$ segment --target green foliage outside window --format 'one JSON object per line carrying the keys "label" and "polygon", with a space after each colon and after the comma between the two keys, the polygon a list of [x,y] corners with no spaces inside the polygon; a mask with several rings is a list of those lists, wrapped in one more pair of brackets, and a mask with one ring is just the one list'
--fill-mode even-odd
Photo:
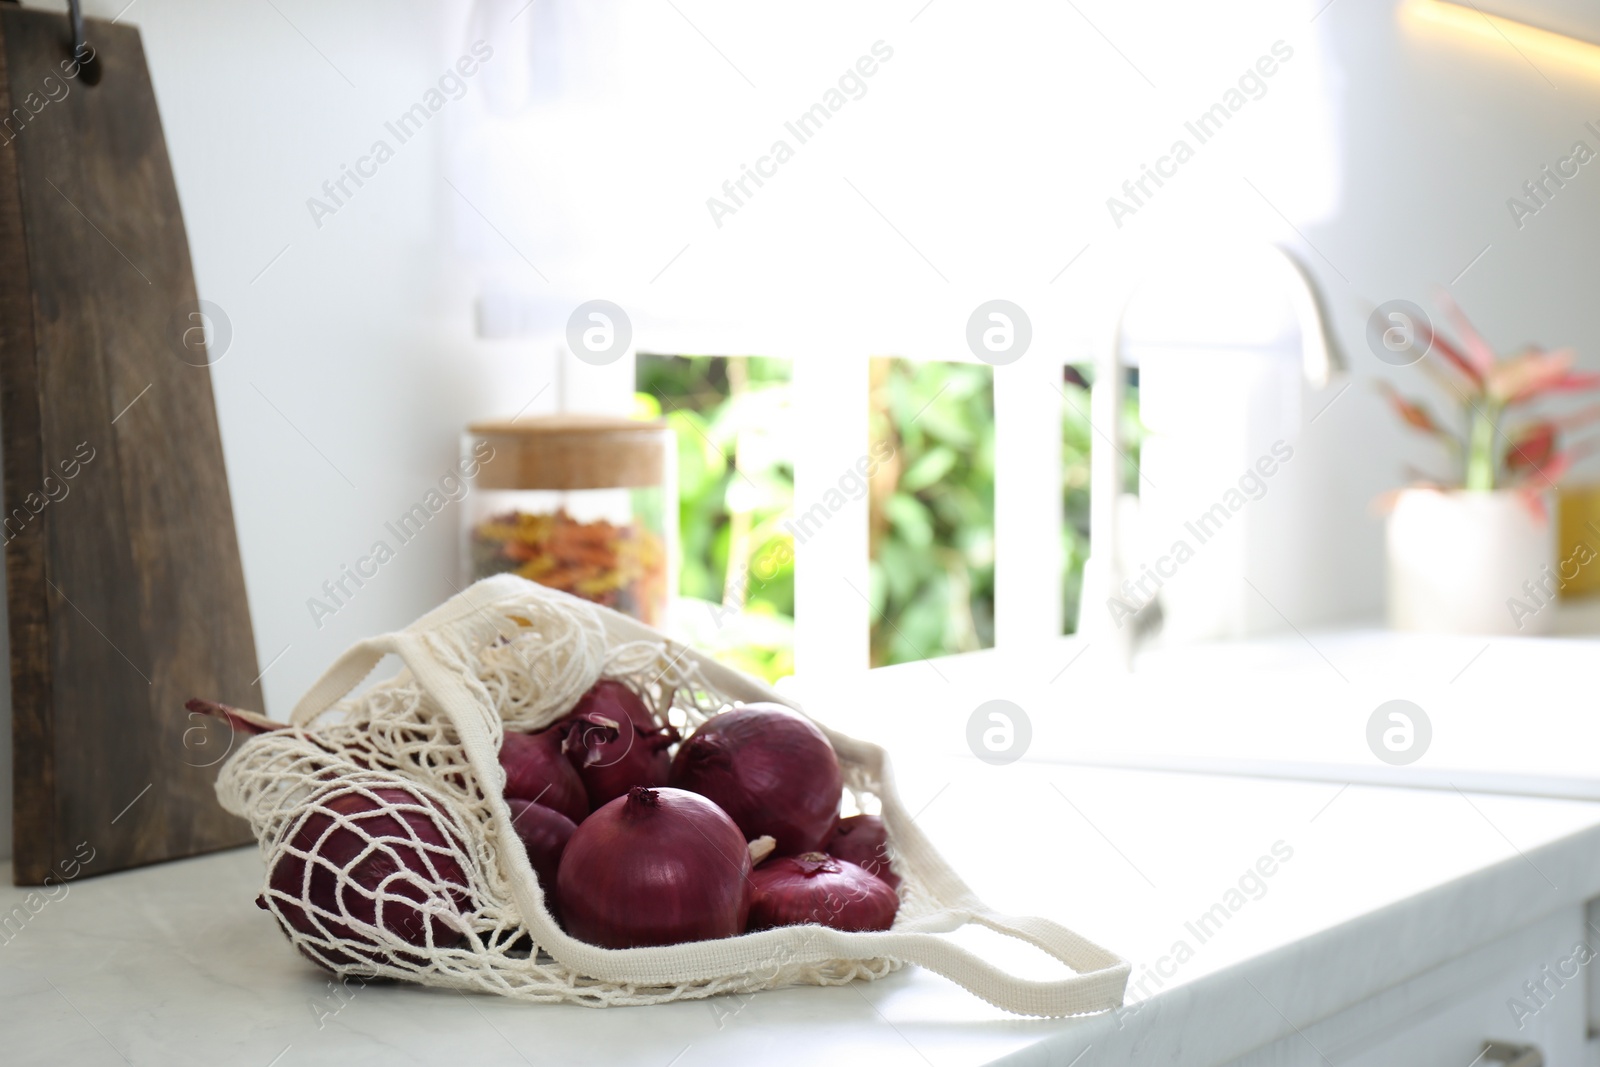
{"label": "green foliage outside window", "polygon": [[952,363],[915,363],[895,357],[871,360],[870,443],[888,441],[894,452],[873,477],[870,499],[871,664],[877,667],[994,646],[994,503],[995,453],[992,367]]}
{"label": "green foliage outside window", "polygon": [[794,489],[791,422],[791,373],[788,361],[754,357],[727,357],[639,355],[636,374],[636,407],[642,417],[665,416],[677,438],[678,464],[681,623],[691,641],[733,667],[770,681],[793,673],[794,586],[792,536],[781,524],[791,515]]}
{"label": "green foliage outside window", "polygon": [[[679,456],[680,596],[701,610],[686,613],[693,642],[747,672],[771,681],[793,672],[794,573],[792,536],[782,525],[793,508],[791,373],[787,360],[641,355],[638,360],[636,401],[640,416],[664,416],[676,432]],[[871,663],[876,667],[993,646],[994,623],[994,438],[993,371],[986,366],[879,358],[871,360],[871,442],[886,440],[894,450],[871,485]],[[1088,369],[1072,367],[1065,373],[1062,436],[1064,632],[1075,633],[1089,541],[1090,445]],[[1123,410],[1124,492],[1137,494],[1140,437],[1137,372],[1130,369]],[[740,561],[729,581],[729,555]]]}

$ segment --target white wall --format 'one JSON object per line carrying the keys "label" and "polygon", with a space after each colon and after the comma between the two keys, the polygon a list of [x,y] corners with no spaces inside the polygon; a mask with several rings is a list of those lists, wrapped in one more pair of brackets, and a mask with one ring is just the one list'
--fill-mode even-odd
{"label": "white wall", "polygon": [[306,602],[385,533],[382,524],[408,510],[456,462],[459,433],[469,418],[499,410],[509,396],[531,396],[549,377],[548,364],[517,344],[477,344],[471,337],[471,280],[446,229],[453,193],[438,180],[449,107],[380,169],[337,214],[315,223],[305,203],[380,138],[393,142],[383,125],[414,103],[466,47],[463,4],[371,2],[262,4],[144,0],[128,13],[143,33],[189,232],[199,293],[225,308],[233,321],[234,346],[212,371],[261,668],[280,656],[262,680],[266,710],[281,717],[330,659],[355,639],[404,623],[451,593],[457,534],[454,510],[440,515],[319,629]]}
{"label": "white wall", "polygon": [[[1453,288],[1495,343],[1573,344],[1600,366],[1600,320],[1592,296],[1600,170],[1592,167],[1519,233],[1504,206],[1523,181],[1566,150],[1600,114],[1600,76],[1546,66],[1559,92],[1513,51],[1403,30],[1391,4],[1337,0],[1308,29],[1304,6],[1261,6],[1261,28],[1230,36],[1228,48],[1192,49],[1182,24],[1157,41],[1139,37],[1150,21],[1114,0],[1081,0],[1080,8],[1162,86],[1151,92],[1077,15],[1058,9],[1049,31],[1069,40],[1073,61],[1048,72],[1007,59],[1028,34],[985,30],[993,9],[917,2],[858,15],[838,34],[764,41],[742,36],[738,21],[683,6],[763,87],[735,105],[743,122],[688,185],[709,193],[789,114],[802,109],[877,36],[893,36],[898,62],[845,117],[858,125],[808,154],[724,234],[685,233],[694,246],[655,289],[672,301],[746,272],[766,234],[787,234],[838,267],[832,277],[773,284],[762,306],[786,308],[796,331],[830,303],[867,304],[876,284],[926,268],[839,179],[846,172],[954,278],[954,288],[907,299],[953,309],[953,322],[1022,275],[1014,264],[967,255],[1000,226],[1026,239],[1032,290],[1056,309],[1040,315],[1039,343],[1062,355],[1085,333],[1111,259],[1154,233],[1144,216],[1117,232],[1101,202],[1185,118],[1207,106],[1280,31],[1319,51],[1333,106],[1334,152],[1306,179],[1302,147],[1273,140],[1283,129],[1247,113],[1230,133],[1251,144],[1258,185],[1299,220],[1353,361],[1356,384],[1308,431],[1300,472],[1321,482],[1330,520],[1304,558],[1327,573],[1326,617],[1375,614],[1381,599],[1380,527],[1367,502],[1401,479],[1401,455],[1420,457],[1371,393],[1378,372],[1415,384],[1369,357],[1362,336],[1367,308],[1397,295],[1425,304],[1488,244],[1492,248]],[[475,341],[471,324],[472,282],[446,228],[462,209],[441,179],[443,123],[407,145],[335,216],[315,227],[305,201],[425,90],[464,46],[465,3],[377,2],[138,0],[125,15],[142,29],[184,208],[200,295],[227,310],[235,340],[213,376],[261,664],[265,710],[281,716],[328,661],[354,639],[401,625],[452,592],[456,516],[444,515],[319,631],[305,603],[432,485],[454,459],[460,427],[477,414],[512,411],[550,379],[549,360],[529,344]],[[682,64],[726,75],[725,97],[746,92],[703,40],[668,11],[651,35]],[[992,115],[963,105],[968,87],[1009,78],[1050,116]],[[608,245],[644,283],[682,242],[641,250]],[[873,182],[867,167],[909,153],[915,188]],[[983,183],[943,178],[942,162],[982,155],[994,163]],[[1082,169],[1097,175],[1072,204],[1049,202]],[[1052,286],[1045,281],[1088,240],[1096,248]],[[92,0],[90,14],[110,18],[126,0]],[[649,160],[638,160],[637,196],[650,194]],[[1251,203],[1220,152],[1213,166]],[[627,146],[603,144],[614,165],[628,165]],[[969,40],[982,68],[948,49]],[[0,730],[0,767],[9,772],[8,729]],[[0,812],[0,854],[8,843],[10,815]],[[585,144],[550,144],[549,152],[580,154]],[[811,393],[826,400],[828,382],[813,375]],[[910,128],[920,100],[937,102]],[[1281,77],[1314,77],[1309,63]],[[683,215],[705,222],[697,201]],[[1191,193],[1168,196],[1175,212]]]}
{"label": "white wall", "polygon": [[[1544,166],[1567,154],[1577,138],[1600,151],[1600,141],[1583,123],[1600,119],[1600,59],[1578,68],[1532,52],[1533,65],[1508,46],[1432,29],[1398,17],[1392,5],[1337,3],[1319,20],[1340,85],[1342,196],[1335,216],[1304,231],[1321,253],[1309,257],[1338,311],[1338,325],[1354,364],[1356,384],[1315,426],[1317,446],[1309,455],[1346,518],[1324,532],[1332,583],[1343,583],[1346,614],[1379,611],[1382,588],[1381,521],[1363,508],[1379,492],[1399,484],[1406,460],[1436,471],[1444,467],[1436,450],[1401,432],[1371,385],[1380,373],[1411,395],[1426,397],[1437,414],[1449,409],[1417,368],[1390,369],[1371,356],[1363,335],[1369,308],[1397,296],[1434,310],[1433,290],[1447,286],[1496,348],[1505,353],[1528,343],[1576,347],[1582,367],[1600,370],[1600,307],[1594,299],[1595,249],[1600,241],[1600,169],[1591,164],[1519,231],[1505,203]],[[1596,477],[1591,461],[1578,474]]]}

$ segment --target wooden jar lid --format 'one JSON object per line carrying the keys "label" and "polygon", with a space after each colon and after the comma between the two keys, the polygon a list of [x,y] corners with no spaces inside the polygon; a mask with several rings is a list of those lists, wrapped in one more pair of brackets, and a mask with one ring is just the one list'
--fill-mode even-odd
{"label": "wooden jar lid", "polygon": [[634,420],[610,416],[565,414],[512,420],[482,420],[468,425],[468,434],[492,447],[494,454],[482,462],[475,480],[478,488],[496,490],[572,490],[663,486],[672,438],[663,420]]}

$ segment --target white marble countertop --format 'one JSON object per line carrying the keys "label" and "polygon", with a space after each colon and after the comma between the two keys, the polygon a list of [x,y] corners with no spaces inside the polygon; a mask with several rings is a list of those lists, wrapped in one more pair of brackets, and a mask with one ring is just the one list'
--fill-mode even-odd
{"label": "white marble countertop", "polygon": [[[973,760],[907,759],[897,765],[906,803],[980,895],[1002,910],[1047,914],[1133,959],[1135,982],[1182,940],[1194,951],[1140,1011],[1073,1020],[1030,1020],[1006,1016],[935,975],[909,968],[878,983],[608,1011],[539,1005],[411,987],[364,987],[342,1003],[252,903],[261,881],[260,859],[248,849],[72,883],[30,914],[26,890],[0,886],[0,916],[24,912],[0,933],[0,1014],[6,1064],[140,1065],[473,1064],[678,1065],[848,1061],[919,1067],[1009,1062],[1089,1065],[1139,1062],[1220,1063],[1600,891],[1600,803],[1020,763],[996,768]],[[1201,943],[1190,927],[1277,846],[1272,876],[1249,882],[1228,922]],[[1002,938],[979,935],[980,943],[1027,973],[1049,975],[1048,961]]]}

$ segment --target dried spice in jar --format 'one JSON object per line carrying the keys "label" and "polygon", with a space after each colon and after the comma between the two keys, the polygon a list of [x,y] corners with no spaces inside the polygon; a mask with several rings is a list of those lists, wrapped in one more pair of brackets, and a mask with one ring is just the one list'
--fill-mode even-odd
{"label": "dried spice in jar", "polygon": [[493,454],[481,463],[464,514],[463,567],[469,580],[509,572],[617,610],[652,625],[663,625],[674,587],[675,502],[672,433],[663,423],[594,416],[568,415],[472,424],[464,446],[471,450],[487,443]]}

